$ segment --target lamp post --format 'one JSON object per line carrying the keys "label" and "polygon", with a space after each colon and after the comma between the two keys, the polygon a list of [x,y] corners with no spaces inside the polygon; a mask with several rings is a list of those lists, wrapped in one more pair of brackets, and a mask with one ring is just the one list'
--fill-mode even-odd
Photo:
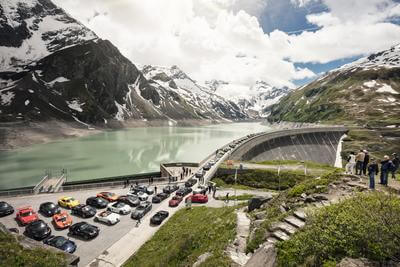
{"label": "lamp post", "polygon": [[305,161],[301,161],[302,165],[303,163],[304,169],[304,175],[308,175],[307,174],[306,162]]}
{"label": "lamp post", "polygon": [[236,204],[237,197],[236,192],[237,178],[237,172],[238,168],[236,167],[235,175],[234,182],[235,180],[234,195],[234,203],[236,207],[237,202]]}

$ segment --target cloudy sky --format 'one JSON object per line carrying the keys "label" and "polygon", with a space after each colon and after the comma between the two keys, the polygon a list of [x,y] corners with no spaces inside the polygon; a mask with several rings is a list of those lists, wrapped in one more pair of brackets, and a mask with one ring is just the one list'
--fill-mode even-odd
{"label": "cloudy sky", "polygon": [[219,79],[248,86],[258,80],[264,80],[275,86],[295,86],[314,78],[321,73],[370,53],[389,48],[393,45],[400,43],[400,0],[144,0],[53,0],[73,16],[98,34],[101,38],[110,40],[120,49],[123,54],[135,63],[168,66],[177,65],[195,79],[201,81]]}

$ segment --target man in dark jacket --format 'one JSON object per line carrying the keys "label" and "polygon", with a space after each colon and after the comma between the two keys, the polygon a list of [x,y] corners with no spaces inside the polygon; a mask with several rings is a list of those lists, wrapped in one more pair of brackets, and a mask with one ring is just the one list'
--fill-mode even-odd
{"label": "man in dark jacket", "polygon": [[400,165],[400,160],[396,153],[394,153],[392,154],[393,158],[392,160],[394,167],[391,173],[392,173],[392,179],[396,179],[395,174],[399,169]]}
{"label": "man in dark jacket", "polygon": [[364,176],[365,175],[367,174],[367,169],[370,159],[370,158],[369,154],[367,150],[364,150],[365,155],[363,164],[363,168],[362,172]]}
{"label": "man in dark jacket", "polygon": [[388,184],[388,178],[389,172],[390,172],[394,169],[394,165],[390,159],[389,156],[385,155],[383,161],[381,161],[381,177],[380,175],[381,180],[381,184],[385,185],[386,187]]}
{"label": "man in dark jacket", "polygon": [[371,159],[371,164],[369,164],[368,168],[369,184],[369,188],[372,190],[376,189],[375,188],[375,174],[376,176],[379,172],[379,167],[376,161],[372,158]]}

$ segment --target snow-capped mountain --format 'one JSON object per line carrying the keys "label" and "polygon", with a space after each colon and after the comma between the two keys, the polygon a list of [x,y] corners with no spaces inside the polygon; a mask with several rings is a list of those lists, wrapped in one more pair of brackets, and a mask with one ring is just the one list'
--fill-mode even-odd
{"label": "snow-capped mountain", "polygon": [[250,87],[246,85],[237,84],[219,80],[212,80],[205,83],[209,90],[220,96],[230,100],[235,103],[245,112],[250,116],[254,118],[267,116],[269,113],[269,107],[278,102],[282,97],[287,95],[290,90],[288,87],[276,88],[263,81],[258,81]]}
{"label": "snow-capped mountain", "polygon": [[135,65],[122,55],[109,41],[100,39],[94,33],[72,18],[49,0],[2,0],[0,6],[0,121],[40,121],[52,119],[75,121],[89,127],[89,124],[108,124],[112,122],[132,119],[145,121],[156,120],[231,120],[246,118],[248,116],[234,104],[200,87],[176,66],[168,69],[151,70],[148,66],[145,70],[146,78]]}
{"label": "snow-capped mountain", "polygon": [[234,120],[248,118],[247,114],[240,109],[236,104],[223,98],[211,92],[209,88],[200,85],[176,66],[172,66],[171,68],[147,65],[142,68],[143,73],[153,87],[157,89],[157,90],[164,99],[169,95],[176,94],[183,98],[190,106],[198,116],[208,119],[225,119]]}
{"label": "snow-capped mountain", "polygon": [[291,121],[306,122],[329,121],[342,123],[344,122],[360,124],[367,124],[371,126],[400,126],[400,44],[386,50],[376,53],[331,71],[309,84],[292,91],[287,97],[282,98],[279,104],[273,106],[269,120],[274,121]]}
{"label": "snow-capped mountain", "polygon": [[95,40],[99,38],[91,31],[69,16],[61,9],[54,5],[51,1],[43,0],[2,0],[0,6],[0,44],[1,48],[0,59],[0,65],[1,71],[16,71],[24,69],[28,65],[33,64],[38,60],[59,50],[72,46],[84,43],[89,40]]}

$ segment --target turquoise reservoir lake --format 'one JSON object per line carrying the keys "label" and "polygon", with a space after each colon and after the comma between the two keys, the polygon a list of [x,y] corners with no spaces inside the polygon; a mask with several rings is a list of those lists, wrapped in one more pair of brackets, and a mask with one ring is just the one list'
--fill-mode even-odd
{"label": "turquoise reservoir lake", "polygon": [[68,172],[68,181],[73,181],[147,172],[158,171],[160,162],[199,162],[218,148],[233,140],[251,133],[271,130],[270,128],[259,123],[233,123],[194,127],[160,127],[134,128],[115,131],[109,131],[81,138],[67,139],[50,143],[35,145],[25,148],[0,153],[0,189],[7,189],[34,185],[42,179],[47,168],[55,172],[65,168]]}

